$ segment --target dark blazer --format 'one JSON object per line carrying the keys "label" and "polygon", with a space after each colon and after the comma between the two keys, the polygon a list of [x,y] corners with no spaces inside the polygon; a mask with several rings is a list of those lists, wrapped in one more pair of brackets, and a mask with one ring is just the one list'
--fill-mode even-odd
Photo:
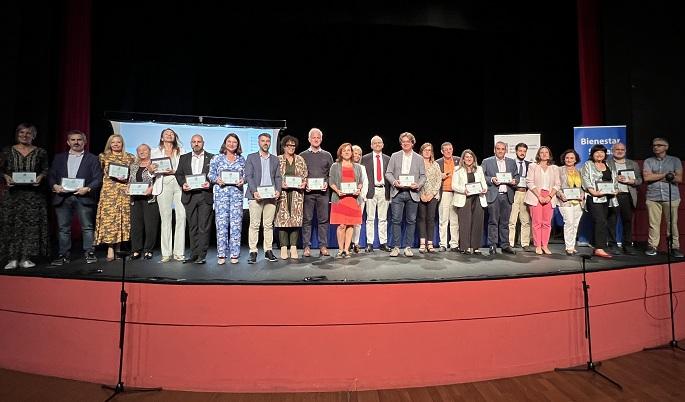
{"label": "dark blazer", "polygon": [[[492,178],[496,176],[498,169],[496,158],[494,155],[483,160],[482,165],[487,183],[488,187],[487,192],[487,202],[490,203],[494,202],[497,198],[499,191],[499,186],[494,185],[492,182]],[[505,157],[506,172],[511,173],[513,179],[517,185],[520,178],[516,163],[512,158]],[[514,200],[514,194],[516,185],[507,185],[507,194],[510,205]]]}
{"label": "dark blazer", "polygon": [[[444,157],[442,157],[436,160],[440,168],[441,173],[445,173],[444,166]],[[458,167],[459,161],[460,161],[460,157],[454,156],[452,156],[452,160],[454,161],[455,168]],[[441,186],[445,183],[441,183],[440,189],[439,191],[441,195],[443,191],[443,186]],[[455,172],[450,172],[448,173],[452,174]]]}
{"label": "dark blazer", "polygon": [[[361,165],[365,168],[369,184],[368,185],[368,190],[366,196],[367,199],[371,199],[374,197],[376,188],[375,187],[374,164],[376,163],[374,159],[374,151],[362,156]],[[390,156],[382,153],[381,156],[383,167],[382,175],[384,179],[385,200],[390,200],[390,191],[393,183],[388,182],[385,176],[388,166],[390,160]]]}
{"label": "dark blazer", "polygon": [[[85,151],[82,160],[75,178],[84,178],[84,187],[89,187],[92,191],[82,196],[76,196],[83,205],[93,205],[97,204],[98,200],[99,191],[102,186],[103,174],[99,159],[96,155]],[[63,152],[55,155],[53,162],[48,175],[48,183],[51,190],[55,184],[60,184],[62,178],[68,177],[68,169],[67,165],[68,157],[68,152]],[[53,193],[52,205],[56,206],[61,205],[65,198],[73,195],[73,193]]]}
{"label": "dark blazer", "polygon": [[[259,186],[261,179],[262,172],[261,169],[261,161],[258,151],[247,156],[244,173],[245,175],[245,181],[248,186],[246,193],[247,200],[254,200],[254,195],[253,194]],[[279,166],[280,162],[277,156],[272,154],[269,156],[270,164],[270,176],[276,192],[280,192],[282,185],[282,178],[279,172]]]}
{"label": "dark blazer", "polygon": [[[192,150],[191,152],[181,155],[179,159],[179,164],[175,173],[176,180],[181,188],[186,182],[186,175],[192,175]],[[182,204],[188,204],[194,194],[202,194],[205,202],[210,205],[213,204],[212,184],[206,189],[199,189],[188,191],[182,191]],[[210,161],[214,155],[205,151],[202,172],[206,176],[209,172]]]}

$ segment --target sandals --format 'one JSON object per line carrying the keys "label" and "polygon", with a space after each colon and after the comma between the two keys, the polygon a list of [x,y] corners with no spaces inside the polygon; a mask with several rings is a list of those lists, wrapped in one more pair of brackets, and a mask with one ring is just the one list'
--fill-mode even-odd
{"label": "sandals", "polygon": [[419,252],[422,253],[422,254],[427,252],[426,246],[425,244],[421,244],[419,247]]}
{"label": "sandals", "polygon": [[428,244],[426,249],[428,253],[434,253],[435,251],[433,244],[429,243]]}

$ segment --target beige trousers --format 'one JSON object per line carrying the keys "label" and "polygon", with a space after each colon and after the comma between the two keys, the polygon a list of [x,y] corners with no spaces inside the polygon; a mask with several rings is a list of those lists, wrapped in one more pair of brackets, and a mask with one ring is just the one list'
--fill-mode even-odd
{"label": "beige trousers", "polygon": [[[658,248],[660,240],[661,221],[662,215],[666,226],[667,234],[670,234],[669,221],[669,213],[668,202],[654,201],[647,200],[646,205],[648,213],[649,228],[648,233],[648,246]],[[673,236],[673,249],[679,249],[678,215],[678,211],[680,200],[673,200],[671,206],[671,212],[673,215],[673,221],[672,223],[674,231]]]}
{"label": "beige trousers", "polygon": [[530,217],[527,205],[524,202],[526,192],[520,191],[516,191],[509,221],[509,243],[513,248],[515,239],[517,222],[520,218],[521,225],[520,242],[523,247],[530,245],[531,226],[530,225]]}
{"label": "beige trousers", "polygon": [[265,252],[272,250],[273,244],[273,226],[276,209],[276,205],[274,200],[264,200],[260,201],[254,200],[249,200],[249,213],[250,219],[248,235],[248,243],[250,252],[257,252],[258,250],[257,246],[259,235],[260,225],[263,224],[264,234],[264,238],[263,247]]}

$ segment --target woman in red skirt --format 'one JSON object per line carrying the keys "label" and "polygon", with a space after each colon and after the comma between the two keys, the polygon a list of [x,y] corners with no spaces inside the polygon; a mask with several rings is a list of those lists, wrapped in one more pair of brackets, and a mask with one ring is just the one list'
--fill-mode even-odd
{"label": "woman in red skirt", "polygon": [[344,143],[338,148],[337,155],[337,161],[331,166],[329,174],[329,185],[333,192],[331,196],[331,201],[330,224],[339,224],[336,232],[339,250],[337,255],[338,257],[347,258],[350,256],[348,252],[352,238],[354,225],[361,224],[362,218],[362,214],[361,209],[357,201],[362,185],[362,166],[352,162],[352,147],[350,143]]}

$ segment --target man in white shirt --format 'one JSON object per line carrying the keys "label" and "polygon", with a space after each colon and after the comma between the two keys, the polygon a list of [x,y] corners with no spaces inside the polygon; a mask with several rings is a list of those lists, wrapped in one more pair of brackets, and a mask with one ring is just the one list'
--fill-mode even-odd
{"label": "man in white shirt", "polygon": [[[391,183],[388,182],[385,177],[390,157],[382,152],[384,145],[383,139],[380,136],[376,135],[371,138],[371,145],[372,151],[362,157],[361,164],[365,168],[369,181],[368,192],[364,195],[366,198],[366,233],[367,243],[366,252],[374,252],[375,230],[375,224],[377,219],[378,225],[378,236],[380,244],[380,249],[387,252],[391,251],[387,244],[387,223],[388,209],[390,202],[390,195]],[[376,219],[376,213],[378,214],[378,218]]]}

